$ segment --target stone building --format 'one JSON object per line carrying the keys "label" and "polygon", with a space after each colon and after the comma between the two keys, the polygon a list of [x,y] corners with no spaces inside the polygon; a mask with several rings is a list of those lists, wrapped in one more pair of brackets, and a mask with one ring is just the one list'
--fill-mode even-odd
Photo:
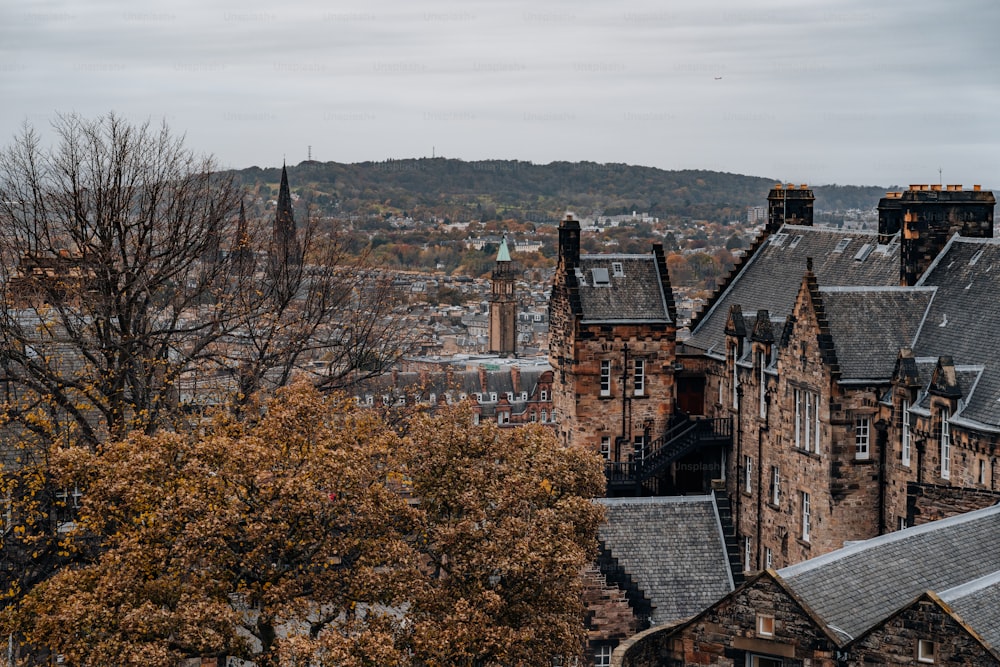
{"label": "stone building", "polygon": [[662,245],[655,243],[650,254],[580,255],[580,223],[569,213],[559,226],[559,256],[549,307],[550,335],[550,362],[554,371],[554,400],[559,422],[558,431],[562,440],[601,451],[612,462],[642,461],[652,441],[666,431],[674,410],[674,374],[676,323],[674,301]]}
{"label": "stone building", "polygon": [[815,667],[844,667],[878,664],[1000,665],[1000,562],[995,555],[1000,546],[1000,505],[863,541],[781,570],[763,571],[701,613],[681,622],[654,628],[621,644],[611,663],[620,667],[753,666],[811,665]]}
{"label": "stone building", "polygon": [[[898,229],[885,222],[878,233],[815,227],[811,225],[811,192],[805,188],[774,188],[768,197],[769,225],[693,323],[690,336],[679,344],[668,334],[670,352],[656,360],[666,372],[660,389],[642,407],[660,408],[641,449],[634,446],[636,431],[613,432],[626,407],[620,385],[626,346],[660,332],[636,319],[631,300],[655,282],[670,285],[658,276],[646,277],[647,285],[599,283],[591,269],[612,264],[615,255],[579,257],[579,228],[568,218],[560,227],[560,260],[550,304],[554,400],[562,438],[605,452],[609,496],[699,492],[722,486],[733,516],[737,556],[734,577],[814,559],[855,541],[876,538],[904,528],[1000,502],[1000,487],[996,481],[1000,412],[1000,361],[991,344],[1000,328],[1000,308],[993,307],[1000,285],[1000,241],[993,241],[993,195],[978,188],[937,190],[913,186],[908,193],[883,199],[882,217],[888,220],[898,203]],[[922,617],[939,614],[943,588],[905,612]],[[810,657],[822,663],[842,649],[842,640],[818,628],[814,641],[826,641],[830,655]],[[610,301],[591,301],[595,292]]]}
{"label": "stone building", "polygon": [[601,499],[607,518],[598,531],[598,558],[584,574],[584,598],[587,609],[588,653],[596,664],[606,664],[619,641],[652,627],[678,622],[700,612],[734,589],[734,581],[725,536],[725,523],[713,495],[688,495],[682,496]]}

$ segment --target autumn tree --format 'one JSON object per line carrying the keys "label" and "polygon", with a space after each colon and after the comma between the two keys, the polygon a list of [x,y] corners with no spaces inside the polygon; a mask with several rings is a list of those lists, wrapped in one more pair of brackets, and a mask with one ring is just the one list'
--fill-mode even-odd
{"label": "autumn tree", "polygon": [[435,415],[417,414],[398,430],[388,427],[379,414],[336,396],[324,398],[307,384],[297,384],[257,410],[259,419],[238,421],[222,414],[198,437],[178,433],[136,434],[97,449],[61,449],[51,463],[60,484],[85,486],[78,517],[61,545],[76,561],[30,589],[6,614],[4,630],[21,639],[21,664],[40,662],[55,652],[74,665],[175,665],[181,657],[236,654],[262,665],[375,666],[549,664],[553,656],[578,656],[584,642],[579,573],[593,551],[600,508],[589,500],[602,489],[601,465],[594,455],[562,447],[543,426],[501,431],[495,424],[472,428],[469,408],[448,408]]}

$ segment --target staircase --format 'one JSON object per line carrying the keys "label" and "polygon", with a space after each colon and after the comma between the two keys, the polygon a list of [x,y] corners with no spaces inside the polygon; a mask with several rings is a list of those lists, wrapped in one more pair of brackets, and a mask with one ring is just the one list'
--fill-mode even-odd
{"label": "staircase", "polygon": [[722,529],[725,547],[735,587],[739,587],[745,580],[739,544],[736,532],[730,501],[725,492],[715,489],[713,493]]}
{"label": "staircase", "polygon": [[662,436],[651,443],[645,456],[641,460],[624,462],[606,462],[607,496],[644,495],[644,483],[654,478],[665,470],[673,463],[706,443],[716,444],[732,442],[732,422],[730,418],[719,419],[685,419],[674,425]]}
{"label": "staircase", "polygon": [[597,564],[608,585],[616,587],[624,593],[627,602],[638,622],[640,630],[649,629],[652,612],[652,604],[649,599],[602,541],[598,540],[598,550]]}

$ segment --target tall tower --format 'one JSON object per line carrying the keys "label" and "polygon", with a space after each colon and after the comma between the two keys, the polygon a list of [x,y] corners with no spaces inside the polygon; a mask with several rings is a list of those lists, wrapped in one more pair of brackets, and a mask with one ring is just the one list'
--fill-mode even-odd
{"label": "tall tower", "polygon": [[768,218],[766,228],[767,233],[774,233],[784,224],[791,224],[809,226],[813,226],[813,208],[815,197],[813,191],[803,184],[797,187],[791,184],[786,185],[778,184],[768,193]]}
{"label": "tall tower", "polygon": [[501,242],[491,280],[491,295],[489,303],[489,352],[511,357],[516,351],[516,331],[517,303],[514,291],[514,285],[516,277],[515,270],[505,238]]}
{"label": "tall tower", "polygon": [[283,164],[272,239],[271,254],[272,267],[280,271],[283,266],[296,266],[302,264],[302,252],[298,242],[286,166]]}

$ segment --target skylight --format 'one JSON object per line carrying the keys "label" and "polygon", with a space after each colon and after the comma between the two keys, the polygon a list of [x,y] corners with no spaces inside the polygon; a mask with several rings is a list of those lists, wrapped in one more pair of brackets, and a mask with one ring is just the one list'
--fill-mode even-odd
{"label": "skylight", "polygon": [[873,244],[864,243],[854,257],[855,261],[863,262],[870,254],[874,248]]}
{"label": "skylight", "polygon": [[852,239],[848,237],[849,238],[844,238],[839,241],[837,245],[832,252],[838,253],[842,253],[850,243]]}
{"label": "skylight", "polygon": [[596,286],[605,286],[610,285],[610,278],[608,268],[591,268],[593,283]]}

